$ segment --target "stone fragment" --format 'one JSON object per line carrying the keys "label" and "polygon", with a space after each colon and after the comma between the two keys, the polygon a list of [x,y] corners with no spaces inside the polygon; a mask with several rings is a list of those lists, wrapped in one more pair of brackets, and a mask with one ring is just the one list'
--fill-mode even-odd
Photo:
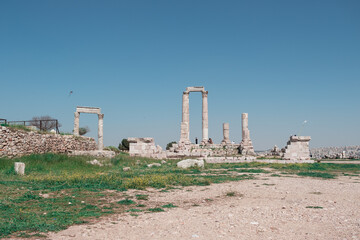
{"label": "stone fragment", "polygon": [[91,161],[89,161],[87,162],[93,165],[103,166],[103,164],[96,159],[95,159]]}
{"label": "stone fragment", "polygon": [[203,168],[204,166],[204,160],[188,159],[180,161],[177,163],[177,167],[187,169],[185,168],[195,167],[199,167]]}
{"label": "stone fragment", "polygon": [[24,175],[25,173],[25,163],[19,162],[15,162],[14,165],[15,172],[20,175]]}
{"label": "stone fragment", "polygon": [[132,169],[129,167],[123,167],[123,171],[130,171]]}
{"label": "stone fragment", "polygon": [[152,168],[150,167],[156,166],[157,167],[161,167],[161,164],[159,163],[151,163],[153,164],[148,164],[147,167]]}

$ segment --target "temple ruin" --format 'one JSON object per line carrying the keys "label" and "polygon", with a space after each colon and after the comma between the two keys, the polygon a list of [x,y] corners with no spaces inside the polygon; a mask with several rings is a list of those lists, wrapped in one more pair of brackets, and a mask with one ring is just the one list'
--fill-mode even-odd
{"label": "temple ruin", "polygon": [[182,101],[182,115],[181,130],[180,139],[179,143],[188,144],[190,144],[190,133],[189,112],[189,96],[190,92],[201,92],[202,94],[202,144],[204,144],[208,142],[208,91],[205,91],[204,87],[188,87],[187,86],[186,91],[183,92]]}
{"label": "temple ruin", "polygon": [[103,140],[103,120],[104,114],[101,113],[101,108],[93,107],[79,107],[79,105],[76,109],[76,111],[74,114],[74,130],[73,132],[75,136],[79,136],[79,123],[80,113],[98,114],[98,150],[102,151],[104,147]]}

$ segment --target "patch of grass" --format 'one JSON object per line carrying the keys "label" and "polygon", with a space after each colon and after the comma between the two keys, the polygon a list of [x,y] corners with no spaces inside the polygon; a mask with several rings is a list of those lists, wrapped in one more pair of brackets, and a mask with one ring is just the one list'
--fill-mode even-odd
{"label": "patch of grass", "polygon": [[323,193],[319,192],[310,192],[310,194],[321,195]]}
{"label": "patch of grass", "polygon": [[164,205],[163,204],[162,208],[175,208],[178,206],[171,204],[173,203],[168,203],[170,204]]}
{"label": "patch of grass", "polygon": [[136,205],[136,207],[145,207],[147,206],[143,204],[140,204]]}
{"label": "patch of grass", "polygon": [[269,176],[274,177],[281,177],[281,175],[277,174],[272,174]]}
{"label": "patch of grass", "polygon": [[320,209],[323,209],[323,207],[319,206],[306,206],[306,208]]}
{"label": "patch of grass", "polygon": [[140,195],[136,195],[136,199],[139,200],[148,200],[149,195],[148,197],[148,195],[138,194]]}
{"label": "patch of grass", "polygon": [[333,179],[337,176],[336,175],[324,172],[298,172],[297,175],[300,176],[314,177],[318,178]]}
{"label": "patch of grass", "polygon": [[227,197],[232,197],[236,196],[236,192],[232,191],[228,192],[226,194]]}
{"label": "patch of grass", "polygon": [[136,204],[136,202],[132,200],[128,199],[124,199],[126,200],[121,200],[116,203],[118,203],[122,205],[129,205]]}
{"label": "patch of grass", "polygon": [[262,185],[269,186],[273,186],[277,184],[271,184],[265,183]]}
{"label": "patch of grass", "polygon": [[144,210],[138,209],[130,208],[132,209],[127,210],[127,212],[141,212]]}
{"label": "patch of grass", "polygon": [[158,207],[156,208],[151,208],[147,209],[147,211],[152,212],[164,212],[164,209]]}

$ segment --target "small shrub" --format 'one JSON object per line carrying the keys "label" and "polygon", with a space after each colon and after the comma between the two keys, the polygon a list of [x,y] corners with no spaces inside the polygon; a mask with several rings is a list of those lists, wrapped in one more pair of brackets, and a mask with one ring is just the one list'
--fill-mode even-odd
{"label": "small shrub", "polygon": [[175,208],[178,206],[171,204],[173,203],[170,203],[166,205],[161,206],[164,208]]}
{"label": "small shrub", "polygon": [[124,138],[123,140],[122,138],[122,140],[118,147],[120,151],[121,150],[125,150],[128,151],[129,149],[129,144],[128,140]]}
{"label": "small shrub", "polygon": [[146,210],[149,210],[147,211],[154,212],[164,212],[164,209],[160,208],[150,208]]}
{"label": "small shrub", "polygon": [[138,209],[130,208],[132,209],[127,210],[127,212],[141,212],[144,210]]}
{"label": "small shrub", "polygon": [[176,144],[176,141],[171,141],[173,142],[168,143],[166,147],[166,150],[168,150],[174,145],[172,144]]}
{"label": "small shrub", "polygon": [[236,195],[237,194],[233,191],[229,192],[227,192],[226,195],[228,197],[232,197]]}
{"label": "small shrub", "polygon": [[307,206],[306,208],[320,209],[323,209],[323,207],[319,206]]}
{"label": "small shrub", "polygon": [[88,126],[84,127],[80,127],[79,130],[79,135],[83,136],[84,135],[89,132],[90,132],[90,130]]}
{"label": "small shrub", "polygon": [[136,199],[139,200],[148,200],[148,195],[146,195],[138,194],[140,195],[136,195]]}
{"label": "small shrub", "polygon": [[136,203],[134,201],[129,199],[124,199],[126,200],[121,200],[116,203],[118,203],[122,205],[131,205]]}

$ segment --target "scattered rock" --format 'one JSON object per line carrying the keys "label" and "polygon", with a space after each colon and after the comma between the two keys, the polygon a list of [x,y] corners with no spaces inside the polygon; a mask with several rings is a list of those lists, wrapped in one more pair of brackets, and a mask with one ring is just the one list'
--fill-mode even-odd
{"label": "scattered rock", "polygon": [[177,163],[177,167],[187,169],[185,168],[195,167],[199,167],[203,168],[204,166],[204,160],[188,159],[184,160],[183,160]]}
{"label": "scattered rock", "polygon": [[166,164],[167,163],[164,159],[163,161],[162,159],[161,164]]}
{"label": "scattered rock", "polygon": [[148,164],[147,167],[152,168],[150,167],[157,166],[155,167],[159,167],[162,165],[159,163],[151,163],[153,164]]}
{"label": "scattered rock", "polygon": [[93,165],[103,166],[103,164],[96,159],[95,159],[91,161],[89,161],[87,162]]}
{"label": "scattered rock", "polygon": [[16,173],[20,175],[24,175],[25,173],[25,163],[19,162],[15,162],[14,167]]}
{"label": "scattered rock", "polygon": [[132,169],[129,167],[123,167],[123,171],[130,171]]}

